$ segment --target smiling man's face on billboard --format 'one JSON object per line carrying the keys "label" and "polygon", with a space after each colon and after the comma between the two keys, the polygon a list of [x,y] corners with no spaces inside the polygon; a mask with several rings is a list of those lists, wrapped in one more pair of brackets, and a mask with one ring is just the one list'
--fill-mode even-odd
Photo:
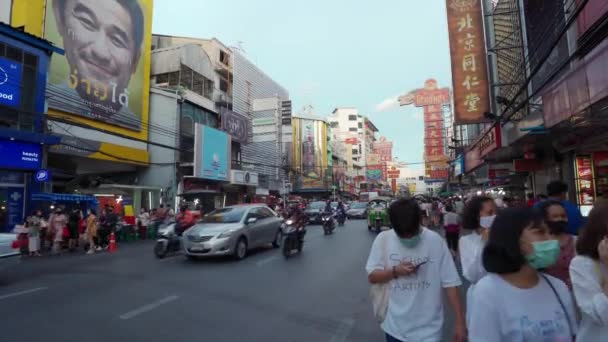
{"label": "smiling man's face on billboard", "polygon": [[128,84],[136,70],[141,55],[144,30],[144,14],[138,2],[133,0],[54,0],[53,7],[58,30],[63,39],[65,53],[70,69],[69,87],[75,90],[81,98],[86,100],[94,114],[106,116],[128,110]]}

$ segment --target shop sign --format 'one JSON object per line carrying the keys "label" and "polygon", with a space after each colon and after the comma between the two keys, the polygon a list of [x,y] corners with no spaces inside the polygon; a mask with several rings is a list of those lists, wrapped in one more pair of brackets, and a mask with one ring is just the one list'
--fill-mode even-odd
{"label": "shop sign", "polygon": [[359,142],[357,138],[348,138],[346,139],[345,140],[345,144],[352,145],[357,145]]}
{"label": "shop sign", "polygon": [[592,205],[595,199],[594,184],[593,169],[592,160],[590,156],[577,156],[575,160],[576,168],[578,197],[579,205]]}
{"label": "shop sign", "polygon": [[208,183],[203,180],[188,178],[184,178],[183,183],[183,192],[199,191],[212,192],[220,192],[221,190],[220,185],[216,183],[212,184]]}
{"label": "shop sign", "polygon": [[488,169],[488,179],[492,179],[505,178],[509,176],[510,170],[508,169]]}
{"label": "shop sign", "polygon": [[465,170],[467,173],[473,170],[483,164],[483,157],[501,147],[501,130],[499,124],[495,124],[479,138],[471,148],[465,153]]}
{"label": "shop sign", "polygon": [[46,182],[50,180],[50,171],[46,169],[41,169],[43,170],[38,170],[35,175],[35,180],[38,182]]}
{"label": "shop sign", "polygon": [[38,144],[34,144],[12,141],[1,140],[0,143],[0,167],[11,169],[27,169],[25,170],[39,169],[41,164],[42,157],[41,150],[41,146]]}
{"label": "shop sign", "polygon": [[0,183],[11,184],[24,184],[24,180],[25,178],[23,173],[18,172],[0,171]]}
{"label": "shop sign", "polygon": [[482,11],[482,0],[446,0],[451,58],[454,99],[454,120],[456,124],[468,124],[486,122],[484,114],[489,108],[488,81]]}
{"label": "shop sign", "polygon": [[235,184],[252,186],[256,186],[259,184],[258,179],[258,175],[256,172],[252,172],[237,170],[231,170],[230,180],[231,184]]}
{"label": "shop sign", "polygon": [[196,177],[221,181],[228,181],[231,162],[229,159],[231,155],[231,140],[229,135],[224,132],[215,129],[201,124],[196,124],[195,137],[195,144],[194,173]]}
{"label": "shop sign", "polygon": [[248,131],[248,122],[247,118],[237,113],[227,109],[223,108],[221,112],[221,119],[222,129],[226,132],[232,137],[234,141],[245,144],[247,143]]}
{"label": "shop sign", "polygon": [[9,231],[13,229],[16,225],[23,223],[24,215],[24,187],[8,187],[7,190],[7,207],[6,209],[8,213],[8,227]]}
{"label": "shop sign", "polygon": [[442,169],[438,170],[431,170],[430,177],[432,179],[447,179],[449,175],[449,173],[447,169]]}
{"label": "shop sign", "polygon": [[388,170],[387,173],[389,179],[396,179],[400,177],[400,170],[395,167],[390,167],[392,168]]}
{"label": "shop sign", "polygon": [[19,107],[20,105],[21,86],[22,66],[19,64],[5,58],[0,57],[0,104],[13,107]]}
{"label": "shop sign", "polygon": [[464,159],[462,154],[461,154],[459,155],[458,155],[454,162],[454,176],[458,176],[463,174],[464,172]]}
{"label": "shop sign", "polygon": [[596,182],[596,194],[601,195],[608,194],[608,152],[604,151],[600,152],[594,152],[592,155],[594,166],[594,174]]}
{"label": "shop sign", "polygon": [[532,172],[537,171],[542,169],[542,164],[539,160],[535,159],[517,159],[513,160],[513,166],[514,172]]}

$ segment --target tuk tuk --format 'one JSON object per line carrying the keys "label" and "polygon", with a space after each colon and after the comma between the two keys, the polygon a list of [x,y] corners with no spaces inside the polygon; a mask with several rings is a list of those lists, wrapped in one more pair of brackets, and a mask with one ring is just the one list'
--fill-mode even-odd
{"label": "tuk tuk", "polygon": [[390,223],[388,213],[388,209],[391,202],[391,198],[383,198],[379,197],[371,200],[368,203],[368,230],[378,232],[382,231],[382,227],[390,227]]}

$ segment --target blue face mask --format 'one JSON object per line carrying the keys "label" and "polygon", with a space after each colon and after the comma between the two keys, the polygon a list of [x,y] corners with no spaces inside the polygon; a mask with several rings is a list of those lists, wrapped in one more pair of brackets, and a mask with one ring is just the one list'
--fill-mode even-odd
{"label": "blue face mask", "polygon": [[558,240],[546,240],[532,243],[533,247],[533,253],[526,256],[526,260],[528,261],[529,265],[535,269],[544,269],[551,266],[556,263],[560,253],[560,245]]}
{"label": "blue face mask", "polygon": [[400,238],[400,242],[407,248],[413,248],[417,246],[421,240],[421,236],[422,235],[418,234],[411,238]]}

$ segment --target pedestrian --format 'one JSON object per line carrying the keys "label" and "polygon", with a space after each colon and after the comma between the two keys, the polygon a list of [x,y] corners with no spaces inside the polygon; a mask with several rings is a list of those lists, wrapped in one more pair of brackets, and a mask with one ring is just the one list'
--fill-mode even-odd
{"label": "pedestrian", "polygon": [[[475,196],[467,202],[463,212],[462,223],[462,228],[473,231],[469,234],[461,237],[459,243],[459,251],[463,277],[467,279],[470,283],[466,296],[467,309],[471,306],[472,295],[476,284],[481,278],[487,274],[482,264],[482,252],[488,239],[489,230],[496,216],[496,206],[492,198],[484,196]],[[467,310],[467,325],[470,321],[470,310]]]}
{"label": "pedestrian", "polygon": [[605,341],[608,334],[608,204],[603,204],[592,209],[576,243],[576,250],[578,255],[573,258],[569,270],[575,299],[581,314],[581,321],[576,341]]}
{"label": "pedestrian", "polygon": [[79,229],[81,217],[80,210],[79,208],[73,208],[69,214],[68,223],[69,237],[68,246],[70,252],[75,252],[79,236]]}
{"label": "pedestrian", "polygon": [[[566,210],[568,218],[568,224],[567,233],[573,235],[577,235],[579,229],[582,225],[584,221],[583,217],[578,207],[578,206],[567,200],[568,187],[569,186],[565,183],[559,180],[550,182],[547,186],[547,194],[549,200],[559,201],[563,205]],[[534,207],[538,207],[541,203],[537,203]]]}
{"label": "pedestrian", "polygon": [[566,233],[568,221],[566,210],[560,202],[549,200],[542,203],[538,206],[552,236],[560,242],[560,252],[559,257],[556,263],[543,271],[561,280],[572,290],[572,286],[569,274],[569,268],[571,261],[576,254],[575,245],[575,236]]}
{"label": "pedestrian", "polygon": [[52,254],[57,255],[61,252],[63,242],[64,238],[64,231],[66,228],[68,220],[61,207],[57,207],[49,223],[52,231],[53,241],[52,250]]}
{"label": "pedestrian", "polygon": [[449,248],[454,258],[458,253],[458,243],[460,232],[460,218],[454,211],[452,205],[448,205],[444,208],[446,212],[443,217],[443,222],[445,233],[446,240]]}
{"label": "pedestrian", "polygon": [[464,203],[460,197],[456,197],[454,204],[455,213],[461,216],[463,215],[464,207]]}
{"label": "pedestrian", "polygon": [[369,281],[372,285],[373,298],[377,318],[382,321],[381,326],[386,335],[386,342],[415,341],[441,341],[444,317],[443,306],[444,297],[443,290],[455,316],[454,331],[454,341],[466,341],[466,329],[463,309],[460,297],[459,288],[461,281],[446,244],[440,235],[420,225],[420,208],[414,200],[400,199],[392,203],[389,209],[389,218],[394,229],[382,232],[374,240],[366,266]]}
{"label": "pedestrian", "polygon": [[482,255],[482,263],[489,274],[477,282],[472,298],[469,329],[469,342],[509,341],[571,341],[576,333],[576,316],[571,296],[566,285],[560,280],[549,275],[542,274],[539,270],[547,268],[555,263],[559,254],[559,242],[552,237],[542,217],[534,210],[527,208],[510,208],[499,212],[489,232],[489,238]]}
{"label": "pedestrian", "polygon": [[536,201],[533,193],[528,193],[527,196],[527,204],[526,204],[528,208],[533,208],[536,203]]}
{"label": "pedestrian", "polygon": [[28,236],[28,246],[30,256],[41,256],[40,251],[40,231],[43,223],[42,212],[41,210],[36,210],[27,218]]}
{"label": "pedestrian", "polygon": [[86,221],[86,238],[89,245],[89,250],[88,248],[87,254],[94,254],[98,243],[97,233],[98,229],[98,223],[97,218],[93,209],[88,209],[88,215]]}
{"label": "pedestrian", "polygon": [[148,209],[142,208],[141,207],[140,212],[140,213],[138,217],[139,229],[139,233],[140,239],[144,240],[146,237],[148,229],[148,227],[150,224],[150,215],[147,210]]}

